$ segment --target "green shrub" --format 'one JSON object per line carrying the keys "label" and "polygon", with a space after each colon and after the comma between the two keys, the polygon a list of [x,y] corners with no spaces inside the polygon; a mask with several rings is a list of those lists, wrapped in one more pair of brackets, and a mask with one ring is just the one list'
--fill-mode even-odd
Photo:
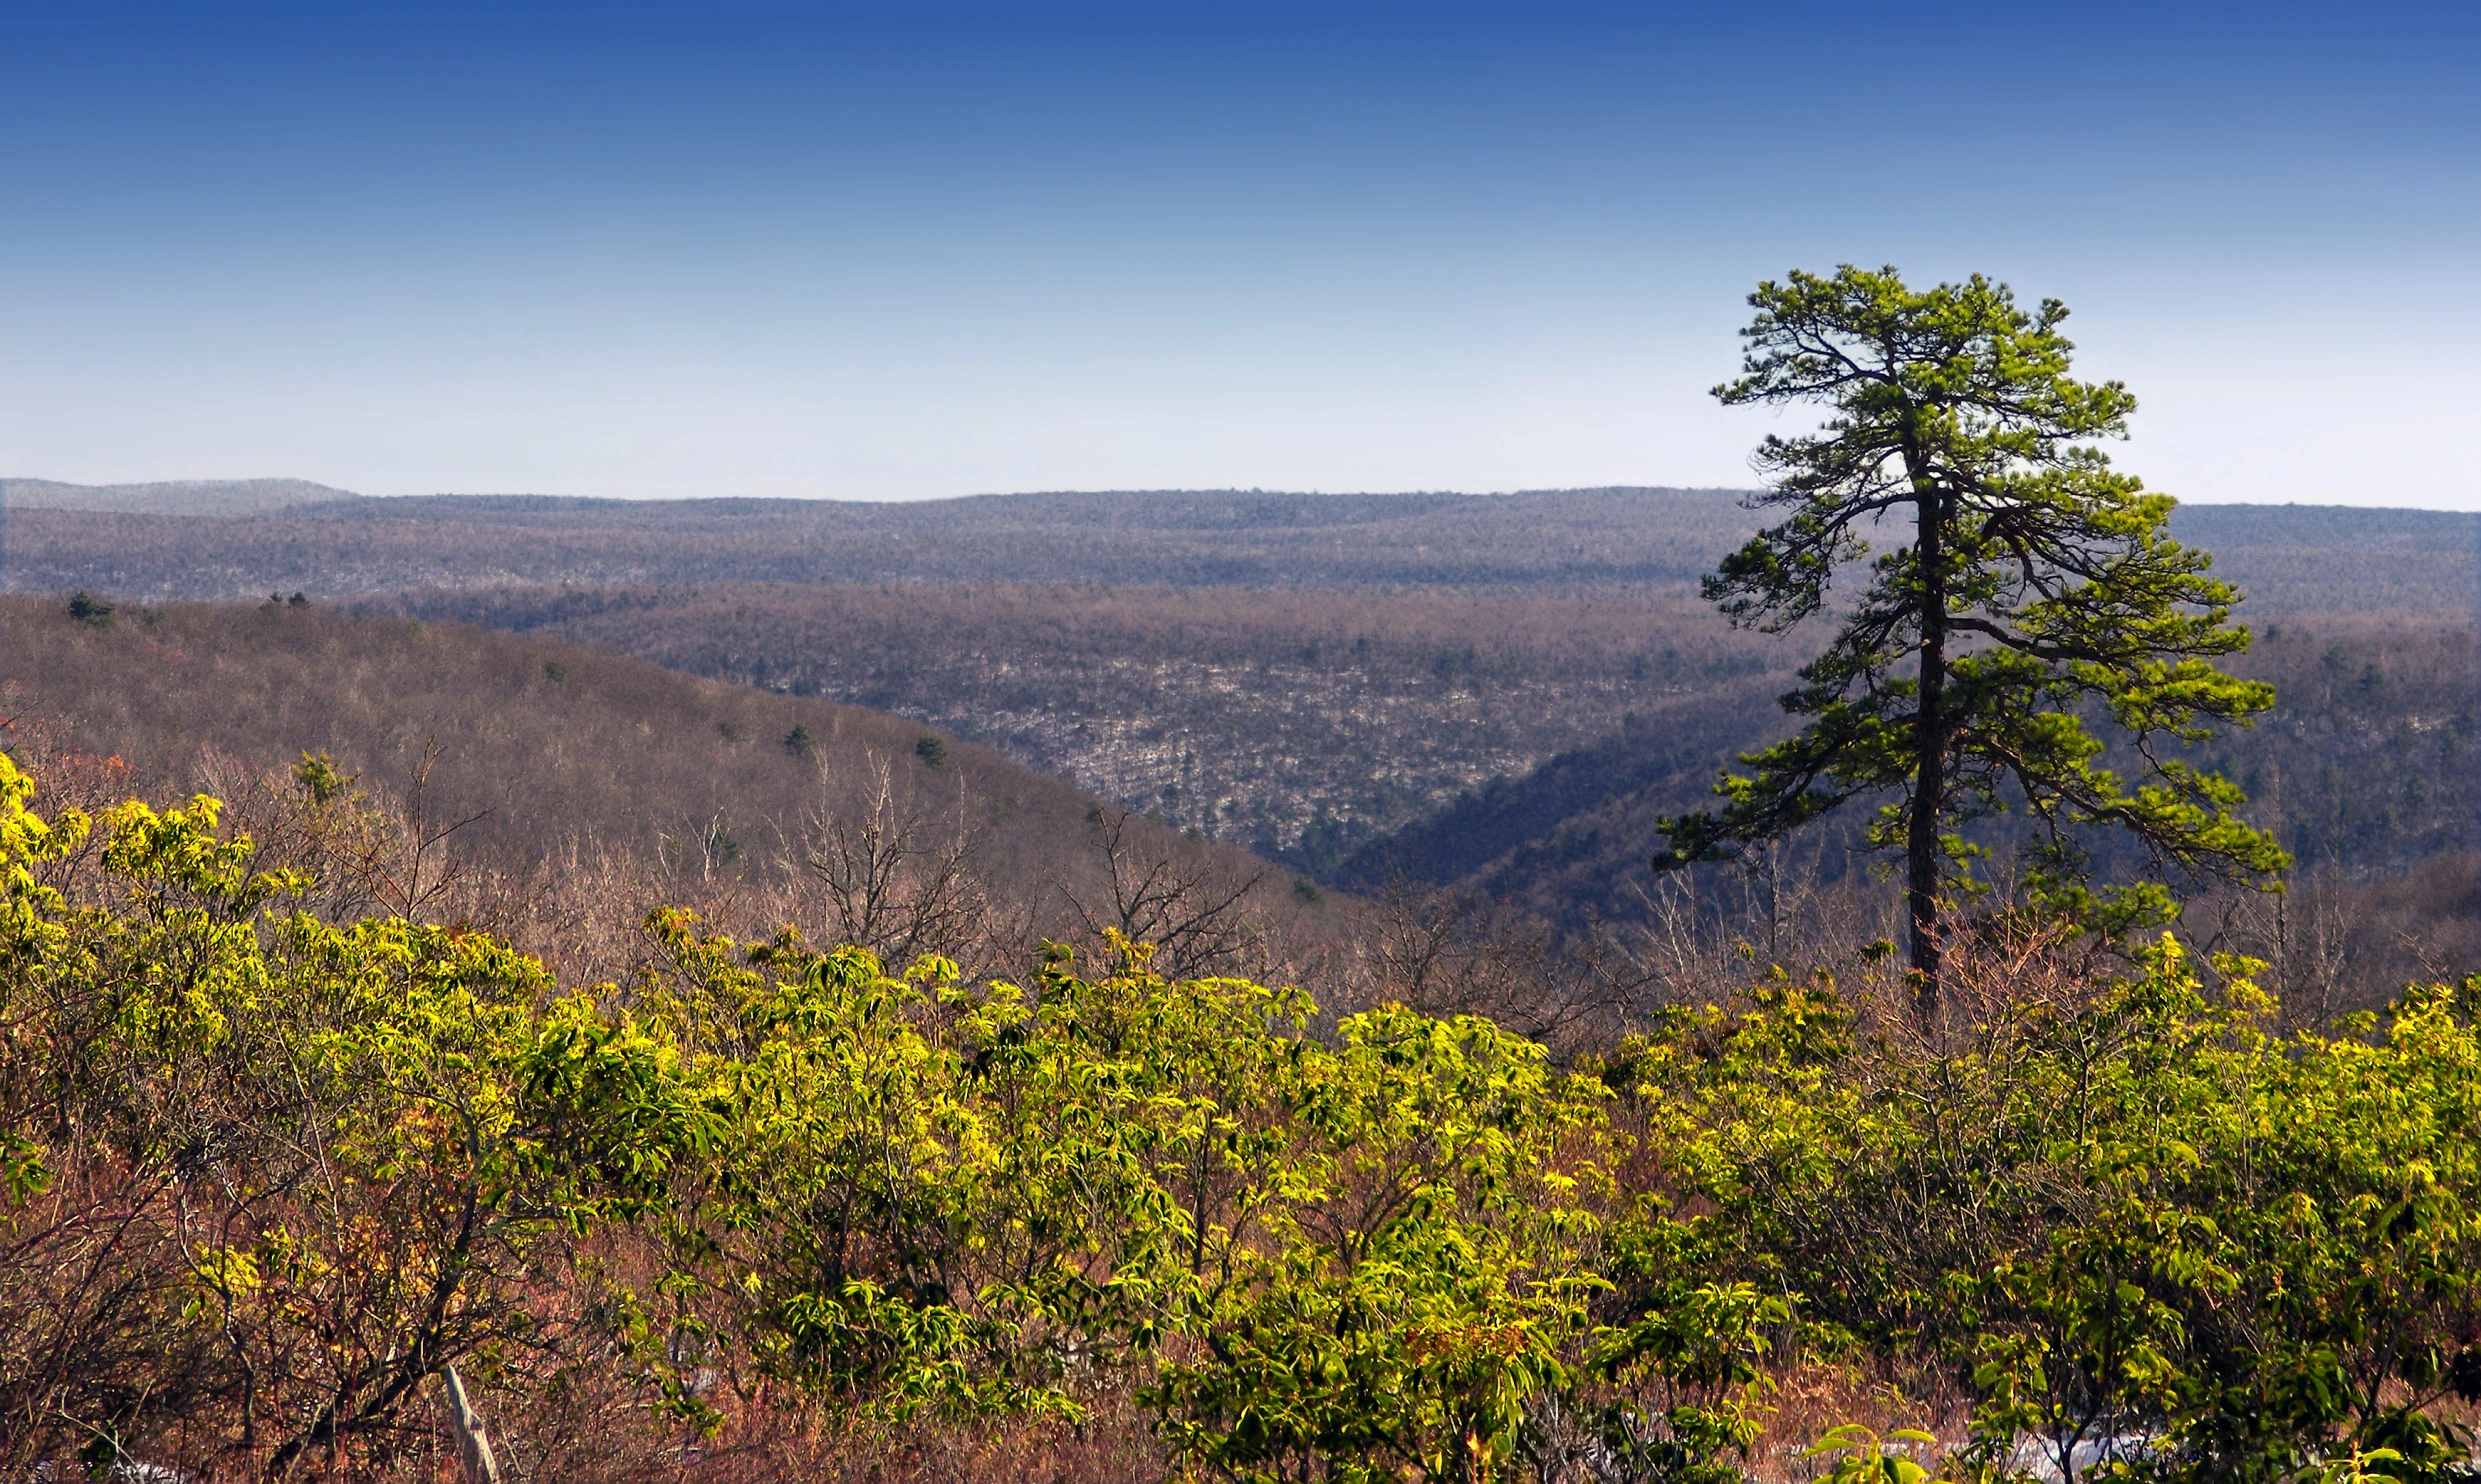
{"label": "green shrub", "polygon": [[2144,1470],[2193,1479],[2283,1479],[2360,1458],[2380,1474],[2427,1478],[2471,1450],[2471,1434],[2439,1415],[2441,1401],[2481,1397],[2481,1050],[2481,983],[2413,989],[2385,1018],[2365,1017],[2338,1036],[2273,1034],[2273,1007],[2243,961],[2220,960],[2214,988],[2167,936],[2132,976],[2063,983],[2000,1005],[1953,1047],[1873,1034],[1832,986],[1771,986],[1742,1011],[1678,1012],[1626,1062],[1648,1116],[1673,1128],[1662,1157],[1686,1178],[1675,1194],[1705,1208],[1690,1225],[1726,1275],[1796,1295],[1807,1320],[1884,1356],[1939,1361],[1976,1397],[1975,1431],[1989,1459],[2029,1437],[2062,1462],[2078,1445],[2131,1434],[2161,1441]]}
{"label": "green shrub", "polygon": [[315,805],[326,805],[344,796],[355,780],[352,776],[340,773],[329,754],[304,751],[293,770],[296,783]]}
{"label": "green shrub", "polygon": [[[47,822],[26,811],[27,780],[0,758],[0,1091],[0,1155],[10,1191],[0,1285],[0,1457],[17,1464],[138,1449],[215,1469],[279,1477],[307,1457],[383,1458],[440,1367],[469,1359],[525,1377],[524,1351],[562,1328],[561,1305],[541,1302],[580,1233],[661,1204],[672,1159],[702,1116],[683,1100],[668,1050],[633,1020],[554,986],[539,966],[485,935],[385,918],[333,926],[298,910],[302,877],[253,869],[250,842],[223,837],[214,799],[161,813],[130,803],[96,820],[124,906],[76,906],[38,878],[89,834],[84,815]],[[111,1213],[116,1237],[99,1246],[83,1236],[98,1211]]]}
{"label": "green shrub", "polygon": [[[2167,938],[2130,971],[2011,959],[1973,1022],[1921,1035],[1890,970],[1852,987],[1774,979],[1732,1005],[1673,1009],[1646,1034],[1571,1068],[1486,1019],[1383,1007],[1327,1019],[1305,993],[1233,979],[1165,980],[1125,938],[1092,970],[1055,948],[1029,980],[971,985],[937,955],[894,970],[861,950],[715,935],[672,908],[647,919],[648,969],[625,989],[576,990],[490,934],[387,917],[321,921],[298,874],[264,869],[212,800],[41,818],[14,763],[0,764],[0,1465],[33,1477],[125,1451],[214,1474],[275,1476],[299,1462],[376,1471],[412,1455],[448,1364],[499,1401],[557,1393],[592,1374],[660,1417],[706,1425],[769,1396],[842,1426],[1097,1419],[1101,1405],[1134,1406],[1179,1469],[1236,1480],[1476,1480],[1594,1452],[1623,1478],[1729,1484],[1759,1455],[1777,1379],[1809,1361],[1944,1378],[1973,1408],[1948,1473],[1988,1479],[2030,1444],[2066,1461],[2098,1439],[2145,1439],[2106,1471],[2176,1481],[2442,1478],[2472,1447],[2456,1407],[2481,1397],[2481,982],[2425,987],[2331,1035],[2282,1035],[2242,961],[2200,967]],[[1848,1427],[1825,1439],[1837,1480],[1923,1481],[1929,1468]],[[351,787],[323,755],[294,771],[315,808]],[[59,885],[78,861],[107,873],[83,896]]]}

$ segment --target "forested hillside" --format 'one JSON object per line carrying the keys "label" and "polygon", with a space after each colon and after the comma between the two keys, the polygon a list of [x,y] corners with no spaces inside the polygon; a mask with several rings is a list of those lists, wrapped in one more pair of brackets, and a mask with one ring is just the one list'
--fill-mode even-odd
{"label": "forested hillside", "polygon": [[[1237,841],[1345,890],[1370,891],[1396,880],[1476,888],[1567,925],[1639,918],[1657,818],[1699,805],[1731,758],[1785,727],[1773,698],[1791,684],[1791,646],[1729,630],[1710,610],[1645,594],[1179,592],[997,584],[796,588],[764,586],[403,595],[400,609],[549,633],[756,685],[838,695],[956,729],[1089,789],[1218,839]],[[2275,714],[2204,749],[2197,760],[2229,770],[2308,873],[2395,871],[2473,848],[2472,629],[2463,619],[2294,615],[2269,619],[2236,669],[2276,685]],[[1840,850],[1826,850],[1818,869],[1841,875]]]}
{"label": "forested hillside", "polygon": [[2469,612],[2481,597],[2481,519],[2465,513],[2328,506],[2182,505],[2170,525],[2175,538],[2214,554],[2216,572],[2239,585],[2248,614],[2312,613],[2432,615]]}
{"label": "forested hillside", "polygon": [[1231,898],[1261,939],[1295,933],[1247,965],[1260,973],[1320,939],[1319,914],[1260,860],[1133,819],[984,748],[880,712],[697,679],[607,652],[459,626],[331,613],[306,604],[132,607],[80,621],[60,602],[10,598],[0,610],[8,661],[0,699],[10,749],[74,802],[215,792],[267,830],[291,838],[306,789],[300,759],[318,753],[388,828],[361,844],[368,894],[489,921],[563,963],[625,968],[637,919],[658,902],[700,902],[747,931],[796,920],[816,934],[901,944],[938,925],[944,949],[1022,961],[1041,938],[1091,942],[1103,922],[1128,928],[1126,889],[1147,872],[1201,900]]}
{"label": "forested hillside", "polygon": [[[341,502],[324,514],[197,518],[18,510],[8,531],[84,590],[0,601],[0,1180],[0,1463],[416,1480],[448,1471],[441,1379],[453,1365],[517,1478],[1142,1480],[1400,1477],[1883,1484],[1914,1457],[1976,1484],[1998,1469],[2089,1470],[2098,1436],[2164,1479],[2445,1484],[2481,1390],[2475,1005],[2459,974],[2481,960],[2474,705],[2471,547],[2460,519],[2215,511],[2258,634],[2232,668],[2277,686],[2274,710],[2191,754],[2237,779],[2298,865],[2285,893],[2199,892],[2168,938],[2107,940],[2040,917],[1992,917],[1959,939],[1931,1009],[1887,956],[1899,913],[1832,821],[1737,863],[1654,874],[1658,816],[1698,803],[1731,755],[1778,735],[1798,646],[1727,629],[1690,586],[1744,513],[1716,499],[1631,566],[1627,522],[1660,502],[1612,494],[1293,506],[1256,497],[958,505],[936,542],[889,513],[576,509],[538,502]],[[99,551],[165,589],[239,585],[239,604],[134,599],[86,562]],[[1148,581],[1074,567],[1101,550],[1143,554]],[[814,580],[871,550],[897,554],[867,581]]]}
{"label": "forested hillside", "polygon": [[[982,745],[1114,804],[1352,892],[1441,887],[1477,893],[1561,934],[1648,924],[1656,820],[1704,801],[1719,767],[1786,725],[1772,699],[1788,685],[1800,648],[1732,631],[1694,596],[1693,578],[1748,527],[1748,512],[1714,491],[1581,491],[1512,496],[1038,495],[882,507],[727,501],[636,504],[507,497],[356,501],[262,517],[198,519],[21,510],[12,520],[8,581],[138,588],[362,593],[354,607],[559,638],[761,691],[869,706]],[[2200,758],[2229,768],[2320,890],[2383,891],[2431,904],[2418,926],[2363,929],[2357,955],[2382,976],[2468,931],[2455,865],[2472,846],[2470,628],[2459,619],[2480,587],[2469,518],[2424,512],[2226,505],[2179,511],[2174,528],[2213,549],[2261,640],[2240,668],[2277,684],[2278,712]],[[1839,843],[1822,839],[1795,851],[1804,872],[1831,883],[1849,866]]]}
{"label": "forested hillside", "polygon": [[[2336,619],[2274,623],[2231,668],[2276,686],[2277,707],[2254,727],[2234,730],[2192,754],[2198,763],[2231,774],[2253,798],[2252,816],[2276,830],[2305,873],[2383,871],[2473,849],[2481,790],[2474,736],[2475,672],[2471,626],[2465,621]],[[1742,737],[1764,730],[1749,718],[1754,699],[1716,691],[1689,712],[1705,725],[1633,726],[1558,757],[1524,779],[1501,782],[1366,850],[1340,867],[1339,880],[1366,883],[1400,873],[1436,883],[1470,879],[1549,910],[1612,913],[1632,863],[1653,851],[1652,817],[1693,807]]]}
{"label": "forested hillside", "polygon": [[1419,821],[1471,790],[1524,773],[1551,754],[1591,744],[1634,717],[1745,742],[1770,724],[1755,697],[1789,677],[1781,646],[1733,630],[1670,591],[1381,590],[1180,589],[999,582],[967,584],[553,588],[400,594],[385,609],[555,636],[766,689],[822,694],[920,719],[974,738],[1099,795],[1321,874],[1362,843]]}

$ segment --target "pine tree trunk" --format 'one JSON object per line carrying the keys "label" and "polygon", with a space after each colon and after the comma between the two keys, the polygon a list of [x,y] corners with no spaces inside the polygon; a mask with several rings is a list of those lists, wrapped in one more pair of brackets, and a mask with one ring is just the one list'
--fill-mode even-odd
{"label": "pine tree trunk", "polygon": [[1921,643],[1915,735],[1916,759],[1915,791],[1907,830],[1907,906],[1910,960],[1916,983],[1917,1012],[1925,1030],[1935,1023],[1940,1001],[1940,947],[1937,941],[1946,726],[1943,713],[1945,617],[1943,587],[1943,513],[1939,492],[1928,488],[1919,498],[1916,554],[1921,572]]}

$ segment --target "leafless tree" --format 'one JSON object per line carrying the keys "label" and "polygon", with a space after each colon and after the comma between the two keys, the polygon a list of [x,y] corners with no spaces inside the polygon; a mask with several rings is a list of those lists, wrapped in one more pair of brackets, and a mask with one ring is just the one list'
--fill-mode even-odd
{"label": "leafless tree", "polygon": [[1587,1031],[1612,1031],[1646,1003],[1657,975],[1646,958],[1622,951],[1611,933],[1594,924],[1583,933],[1560,939],[1541,919],[1474,893],[1424,889],[1399,881],[1381,892],[1354,939],[1364,1000],[1399,1003],[1429,1015],[1480,1014],[1532,1038],[1563,1046]]}
{"label": "leafless tree", "polygon": [[1095,847],[1105,865],[1107,899],[1098,893],[1065,892],[1086,933],[1100,940],[1110,928],[1131,943],[1153,944],[1152,967],[1169,978],[1188,978],[1240,969],[1257,945],[1263,926],[1246,908],[1246,900],[1267,877],[1264,869],[1236,875],[1201,855],[1185,856],[1168,842],[1145,842],[1131,827],[1130,811],[1103,809],[1092,815]]}
{"label": "leafless tree", "polygon": [[458,886],[464,877],[465,862],[447,847],[454,836],[489,817],[491,811],[483,810],[452,817],[438,813],[431,795],[430,779],[445,750],[435,736],[425,738],[419,758],[408,769],[404,793],[388,813],[398,827],[369,836],[346,860],[346,867],[363,890],[385,910],[399,917],[418,918]]}
{"label": "leafless tree", "polygon": [[838,943],[860,946],[898,967],[927,952],[959,957],[980,940],[991,910],[990,895],[975,868],[976,838],[971,826],[969,797],[959,783],[949,822],[937,824],[911,799],[902,797],[890,759],[874,751],[869,754],[866,780],[855,803],[841,808],[823,803],[812,811],[803,838],[802,861],[820,891],[830,936]]}

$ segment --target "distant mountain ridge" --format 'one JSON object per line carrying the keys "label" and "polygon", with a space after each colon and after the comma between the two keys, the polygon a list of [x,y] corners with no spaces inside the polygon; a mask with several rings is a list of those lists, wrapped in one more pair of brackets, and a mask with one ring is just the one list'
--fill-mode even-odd
{"label": "distant mountain ridge", "polygon": [[1271,494],[1255,491],[985,496],[945,501],[874,504],[791,500],[591,501],[539,496],[440,496],[330,501],[219,519],[73,510],[23,510],[10,524],[5,585],[20,592],[92,588],[139,600],[225,599],[283,589],[336,600],[421,588],[487,589],[522,584],[1024,580],[1207,587],[1466,586],[1688,584],[1755,526],[1731,491],[1603,489],[1492,496]]}
{"label": "distant mountain ridge", "polygon": [[[746,498],[633,501],[538,495],[444,495],[364,499],[297,480],[116,487],[80,492],[75,508],[46,481],[13,481],[5,587],[21,592],[93,588],[138,600],[219,599],[300,589],[326,599],[363,598],[412,589],[492,589],[535,584],[1073,581],[1189,587],[1665,587],[1686,591],[1761,523],[1734,490],[1627,487],[1506,493],[1305,494],[1257,490],[1057,492],[882,503]],[[2249,598],[2244,613],[2470,611],[2477,590],[2474,516],[2450,512],[2279,505],[2190,505],[2175,513],[2172,533],[2209,551]]]}
{"label": "distant mountain ridge", "polygon": [[302,505],[362,500],[353,492],[292,478],[163,481],[137,484],[83,485],[37,478],[0,478],[0,509],[47,509],[188,516],[231,516],[258,515]]}

